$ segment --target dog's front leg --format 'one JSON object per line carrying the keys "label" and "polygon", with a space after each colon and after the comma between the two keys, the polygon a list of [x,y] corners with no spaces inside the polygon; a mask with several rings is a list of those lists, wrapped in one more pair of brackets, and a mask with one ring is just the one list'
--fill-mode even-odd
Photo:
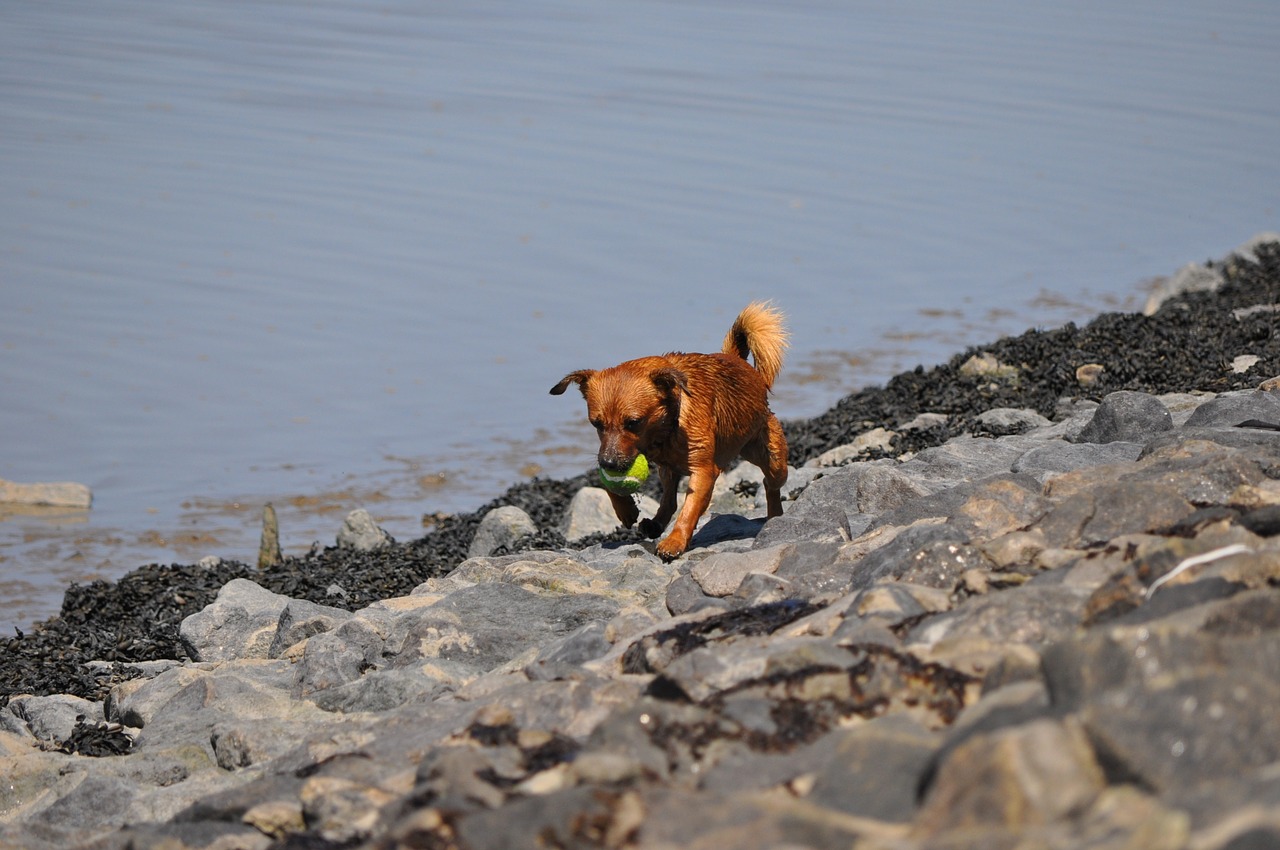
{"label": "dog's front leg", "polygon": [[631,528],[635,523],[639,515],[639,510],[635,500],[631,495],[622,495],[607,491],[615,513],[622,524],[624,528]]}
{"label": "dog's front leg", "polygon": [[712,465],[709,469],[700,467],[692,470],[684,502],[671,533],[659,543],[656,549],[658,555],[665,561],[670,561],[680,556],[686,549],[698,521],[709,506],[714,485],[720,471]]}

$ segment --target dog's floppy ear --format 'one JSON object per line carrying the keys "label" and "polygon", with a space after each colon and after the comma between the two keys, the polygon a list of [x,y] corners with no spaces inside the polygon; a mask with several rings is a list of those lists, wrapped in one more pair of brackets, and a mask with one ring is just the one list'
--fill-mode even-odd
{"label": "dog's floppy ear", "polygon": [[655,370],[651,373],[650,377],[656,387],[668,396],[674,395],[674,391],[678,387],[683,393],[688,394],[688,384],[686,375],[681,371],[673,367],[668,367]]}
{"label": "dog's floppy ear", "polygon": [[550,389],[550,394],[559,395],[564,393],[570,383],[577,383],[585,396],[586,382],[595,374],[595,370],[585,369],[569,373],[558,383]]}

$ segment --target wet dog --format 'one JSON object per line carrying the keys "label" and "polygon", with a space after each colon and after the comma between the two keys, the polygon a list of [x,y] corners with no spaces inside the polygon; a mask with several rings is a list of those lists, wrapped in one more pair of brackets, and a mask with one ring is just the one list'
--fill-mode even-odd
{"label": "wet dog", "polygon": [[[655,517],[641,521],[640,530],[649,537],[660,537],[676,511],[676,491],[682,475],[690,476],[685,502],[671,531],[657,546],[657,554],[668,562],[685,552],[698,520],[707,509],[717,477],[739,456],[763,469],[768,517],[782,515],[780,490],[787,480],[787,444],[779,422],[768,407],[767,395],[780,369],[788,338],[781,314],[767,303],[755,302],[741,311],[725,338],[721,354],[674,353],[631,360],[606,369],[572,371],[549,391],[558,396],[575,382],[585,398],[588,418],[601,437],[597,463],[606,470],[624,472],[641,452],[658,469],[663,495]],[[609,493],[613,507],[624,527],[631,528],[638,518],[639,510],[632,496]]]}

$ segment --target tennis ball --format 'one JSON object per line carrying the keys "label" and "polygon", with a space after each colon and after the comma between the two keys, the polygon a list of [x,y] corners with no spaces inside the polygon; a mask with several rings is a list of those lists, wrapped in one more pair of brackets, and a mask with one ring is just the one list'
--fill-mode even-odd
{"label": "tennis ball", "polygon": [[638,454],[630,467],[623,474],[600,467],[598,472],[601,482],[606,489],[618,494],[631,494],[637,492],[643,485],[649,476],[649,466],[646,457],[642,454]]}

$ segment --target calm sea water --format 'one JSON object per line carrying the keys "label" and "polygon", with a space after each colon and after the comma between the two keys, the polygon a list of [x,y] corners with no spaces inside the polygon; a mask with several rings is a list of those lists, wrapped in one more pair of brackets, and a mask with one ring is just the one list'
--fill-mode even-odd
{"label": "calm sea water", "polygon": [[851,390],[987,339],[1138,303],[1144,280],[1226,251],[1256,232],[1280,226],[1280,3],[1262,2],[901,3],[761,2],[455,2],[44,0],[0,9],[0,477],[18,481],[80,480],[96,493],[90,513],[0,513],[0,630],[53,614],[67,581],[116,576],[143,563],[255,557],[261,504],[276,504],[288,552],[331,541],[346,511],[365,506],[400,540],[421,535],[423,514],[472,509],[529,474],[576,475],[592,462],[579,399],[546,394],[564,372],[670,349],[712,350],[747,300],[773,297],[789,316],[795,342],[774,403],[783,418],[817,413]]}

